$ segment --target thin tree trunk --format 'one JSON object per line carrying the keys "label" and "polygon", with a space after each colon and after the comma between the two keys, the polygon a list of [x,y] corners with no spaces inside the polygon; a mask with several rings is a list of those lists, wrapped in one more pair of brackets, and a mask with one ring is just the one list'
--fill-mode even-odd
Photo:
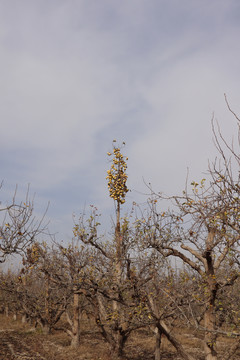
{"label": "thin tree trunk", "polygon": [[118,330],[117,334],[116,345],[116,349],[115,351],[118,359],[124,359],[126,358],[123,352],[124,346],[127,340],[128,336],[127,336],[119,330]]}
{"label": "thin tree trunk", "polygon": [[21,320],[23,324],[26,323],[27,319],[27,313],[24,308],[26,305],[26,301],[27,303],[26,298],[26,276],[23,276],[22,278],[23,290],[24,288],[23,297],[23,311],[24,311],[22,315],[22,320]]}
{"label": "thin tree trunk", "polygon": [[9,308],[8,303],[5,307],[4,312],[5,310],[5,316],[8,317],[9,317]]}
{"label": "thin tree trunk", "polygon": [[160,332],[158,327],[156,327],[154,331],[155,333],[155,360],[161,360],[161,354],[160,350],[161,344],[161,334],[162,336],[161,332]]}
{"label": "thin tree trunk", "polygon": [[[117,288],[120,287],[122,279],[122,239],[120,225],[120,203],[118,200],[117,204],[116,223],[115,233],[116,245],[116,263],[115,272],[116,278]],[[116,328],[114,336],[115,341],[115,345],[113,350],[115,355],[117,359],[124,359],[123,350],[127,337],[122,333],[121,326],[122,321],[121,310],[118,302],[117,301],[113,301],[113,310],[116,314],[117,316],[115,328]]]}
{"label": "thin tree trunk", "polygon": [[23,313],[22,316],[21,321],[24,325],[26,323],[27,319],[26,313]]}
{"label": "thin tree trunk", "polygon": [[44,334],[46,335],[50,334],[51,330],[49,325],[47,321],[44,319],[38,319],[37,323],[38,322],[39,323]]}
{"label": "thin tree trunk", "polygon": [[74,292],[73,307],[73,313],[72,332],[72,337],[71,346],[75,348],[77,348],[80,344],[80,321],[79,302],[79,294],[76,292]]}
{"label": "thin tree trunk", "polygon": [[205,264],[206,278],[207,296],[208,296],[207,300],[206,309],[204,315],[204,325],[205,329],[211,330],[205,332],[204,343],[205,360],[217,360],[216,345],[216,339],[217,337],[215,332],[214,334],[216,324],[215,307],[215,303],[217,292],[218,286],[216,282],[216,279],[214,267],[214,263],[212,251],[215,234],[215,229],[211,228],[209,231],[208,236],[206,240],[206,248],[205,257],[206,261]]}
{"label": "thin tree trunk", "polygon": [[47,325],[45,324],[49,322],[49,279],[48,275],[45,279],[45,315],[46,321],[44,321],[44,327]]}
{"label": "thin tree trunk", "polygon": [[51,327],[47,324],[44,324],[42,327],[43,332],[45,335],[49,335],[51,333],[50,328]]}

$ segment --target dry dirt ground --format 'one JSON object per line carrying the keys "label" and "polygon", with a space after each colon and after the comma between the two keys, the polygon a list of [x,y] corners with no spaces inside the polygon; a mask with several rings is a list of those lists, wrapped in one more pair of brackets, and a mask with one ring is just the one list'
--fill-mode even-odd
{"label": "dry dirt ground", "polygon": [[[59,331],[47,336],[43,334],[38,330],[34,331],[27,325],[22,324],[19,320],[15,321],[0,314],[0,360],[92,360],[112,360],[107,344],[105,344],[97,331],[86,324],[82,332],[81,345],[78,350],[73,350],[70,346],[70,338],[64,333]],[[142,331],[129,340],[126,346],[126,352],[128,360],[154,360],[154,338],[145,331]],[[182,332],[182,336],[184,336],[184,346],[188,348],[188,352],[192,354],[198,360],[202,360],[203,356],[199,342],[193,335]],[[163,338],[162,349],[163,360],[180,360],[181,358],[177,355],[175,351],[167,341]],[[235,360],[240,360],[240,354],[236,355]]]}

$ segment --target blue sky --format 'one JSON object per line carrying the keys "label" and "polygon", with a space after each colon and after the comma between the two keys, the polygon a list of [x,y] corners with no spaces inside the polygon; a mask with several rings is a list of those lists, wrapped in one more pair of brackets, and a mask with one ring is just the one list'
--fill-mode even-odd
{"label": "blue sky", "polygon": [[17,183],[19,198],[23,197],[29,182],[35,195],[36,213],[41,214],[50,200],[48,215],[51,231],[59,232],[58,239],[71,239],[72,213],[78,214],[90,204],[95,204],[103,215],[106,225],[114,205],[107,193],[106,172],[109,166],[107,154],[114,139],[126,142],[125,153],[129,158],[128,167],[130,193],[124,211],[131,207],[132,201],[145,202],[147,190],[144,182],[151,182],[155,190],[172,194],[183,190],[188,167],[190,180],[200,178],[207,167],[208,159],[214,159],[216,152],[212,143],[211,122],[213,110],[228,140],[235,133],[234,121],[227,110],[224,98],[225,92],[233,109],[240,115],[240,83],[239,79],[240,55],[240,4],[238,0],[180,0],[121,0],[77,0],[0,0],[0,122],[1,126],[0,145],[1,179],[5,182],[1,192],[2,202],[9,201]]}

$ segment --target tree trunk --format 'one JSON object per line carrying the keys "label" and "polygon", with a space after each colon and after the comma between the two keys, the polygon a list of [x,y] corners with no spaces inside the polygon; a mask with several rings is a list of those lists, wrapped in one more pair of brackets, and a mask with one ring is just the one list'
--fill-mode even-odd
{"label": "tree trunk", "polygon": [[209,232],[208,236],[206,240],[205,262],[206,280],[205,286],[207,291],[206,308],[204,315],[204,328],[210,331],[205,331],[204,344],[205,360],[217,360],[217,355],[215,347],[216,347],[216,341],[217,335],[214,333],[216,325],[215,303],[218,287],[216,280],[214,265],[214,259],[212,251],[215,234],[215,229],[211,228]]}
{"label": "tree trunk", "polygon": [[122,332],[118,330],[117,332],[117,336],[113,337],[115,338],[115,343],[112,347],[112,355],[113,359],[120,360],[125,360],[126,358],[123,351],[125,343],[127,339],[127,335],[126,337]]}
{"label": "tree trunk", "polygon": [[160,332],[158,327],[156,327],[154,331],[155,335],[155,360],[161,360],[161,354],[160,350],[161,344],[161,337],[162,333]]}
{"label": "tree trunk", "polygon": [[[118,301],[113,301],[113,311],[117,314],[117,318],[115,321],[115,328],[113,336],[115,341],[114,347],[113,351],[116,359],[125,359],[123,354],[123,350],[127,337],[122,330],[121,325],[123,321],[120,307]],[[123,266],[122,261],[122,245],[123,247],[120,225],[120,203],[118,200],[117,204],[116,223],[115,233],[116,245],[116,260],[115,273],[117,286],[121,287]]]}
{"label": "tree trunk", "polygon": [[27,317],[26,313],[23,313],[22,316],[21,321],[24,325],[27,321]]}
{"label": "tree trunk", "polygon": [[39,318],[36,320],[35,329],[37,326],[37,324],[39,324],[42,330],[43,334],[47,335],[51,333],[51,328],[48,322],[45,318]]}
{"label": "tree trunk", "polygon": [[157,326],[158,326],[160,332],[164,334],[172,345],[174,346],[177,351],[178,354],[185,360],[195,360],[192,356],[186,353],[183,347],[178,341],[170,332],[166,324],[162,321],[160,321]]}
{"label": "tree trunk", "polygon": [[121,332],[123,331],[119,331],[118,333],[117,342],[117,353],[120,359],[125,359],[124,353],[123,352],[124,346],[127,340],[128,336],[125,336],[127,335]]}
{"label": "tree trunk", "polygon": [[45,335],[49,335],[51,333],[50,326],[48,324],[44,324],[44,326],[42,328],[43,332]]}
{"label": "tree trunk", "polygon": [[51,333],[51,329],[48,323],[42,320],[40,320],[39,323],[42,329],[44,335],[49,335]]}
{"label": "tree trunk", "polygon": [[4,312],[5,310],[5,316],[8,317],[9,315],[9,308],[8,303],[5,307]]}
{"label": "tree trunk", "polygon": [[210,332],[206,331],[205,334],[204,340],[204,344],[205,360],[217,360],[217,354],[215,349],[216,343],[216,334],[214,334],[215,327],[215,323],[216,319],[215,320],[214,305],[209,302],[207,310],[205,311],[204,318],[204,328],[210,330]]}
{"label": "tree trunk", "polygon": [[73,309],[73,314],[72,331],[72,335],[71,346],[75,348],[77,348],[80,344],[80,321],[79,302],[79,294],[76,292],[74,292]]}
{"label": "tree trunk", "polygon": [[157,320],[155,325],[157,330],[154,330],[155,334],[156,334],[155,351],[155,360],[157,360],[161,359],[160,351],[161,339],[161,335],[164,334],[170,343],[174,346],[177,351],[178,354],[181,355],[184,360],[194,360],[194,358],[190,355],[186,353],[183,347],[178,341],[171,333],[166,324],[164,321],[159,319],[160,313],[159,315],[159,310],[150,294],[148,294],[149,304],[149,305],[151,309],[155,315]]}

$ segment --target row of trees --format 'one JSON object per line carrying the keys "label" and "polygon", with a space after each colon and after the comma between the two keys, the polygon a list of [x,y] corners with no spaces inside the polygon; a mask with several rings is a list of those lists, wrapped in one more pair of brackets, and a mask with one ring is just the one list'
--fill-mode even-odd
{"label": "row of trees", "polygon": [[[109,192],[116,205],[116,221],[112,233],[107,238],[99,234],[100,217],[95,207],[91,207],[89,216],[82,214],[73,229],[73,242],[67,246],[55,244],[51,247],[44,243],[34,242],[28,247],[23,260],[23,267],[21,273],[15,276],[2,275],[1,286],[1,300],[3,305],[11,299],[11,308],[21,312],[24,319],[28,318],[41,326],[46,333],[54,329],[59,329],[59,321],[64,313],[69,325],[63,328],[71,338],[72,346],[79,346],[81,338],[81,314],[84,312],[94,320],[101,334],[110,347],[114,358],[124,358],[124,347],[131,333],[143,327],[151,329],[156,339],[155,360],[161,360],[161,337],[163,333],[184,360],[196,359],[181,343],[177,334],[179,327],[189,327],[201,341],[206,360],[227,359],[234,358],[240,346],[239,267],[240,212],[239,181],[240,158],[236,150],[226,142],[213,121],[213,134],[220,158],[209,165],[207,178],[189,185],[180,196],[167,197],[150,189],[151,193],[145,209],[134,205],[128,217],[121,217],[121,206],[125,201],[127,191],[127,158],[122,155],[121,148],[113,142],[113,151],[107,154],[112,158],[112,165],[107,176]],[[34,228],[36,232],[31,234],[30,228],[19,228],[17,235],[7,236],[14,231],[14,223],[7,222],[2,228],[4,242],[12,241],[11,251],[17,251],[13,244],[22,244],[22,249],[34,240],[41,227],[41,222]],[[225,355],[219,352],[218,337],[232,337],[231,347]],[[6,208],[7,214],[12,209],[23,213],[31,207],[26,203]],[[234,116],[239,130],[240,120],[226,103]],[[6,246],[1,247],[3,255],[7,254]],[[178,268],[173,266],[175,257]],[[166,200],[172,204],[166,206]]]}

